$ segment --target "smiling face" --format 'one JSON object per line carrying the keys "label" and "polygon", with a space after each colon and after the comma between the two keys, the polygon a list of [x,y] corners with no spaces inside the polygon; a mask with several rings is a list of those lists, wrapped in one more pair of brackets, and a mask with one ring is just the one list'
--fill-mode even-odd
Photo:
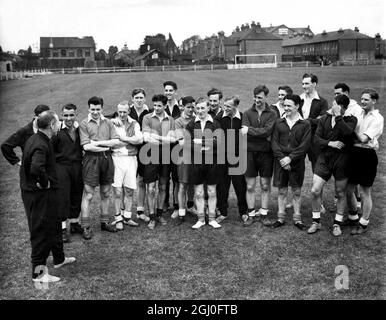
{"label": "smiling face", "polygon": [[267,98],[264,92],[262,91],[260,92],[254,96],[254,102],[256,106],[257,107],[261,107],[265,105],[266,99]]}
{"label": "smiling face", "polygon": [[209,95],[209,103],[211,111],[217,113],[220,107],[220,99],[219,94],[212,94],[214,95]]}
{"label": "smiling face", "polygon": [[233,99],[225,101],[224,102],[223,109],[225,114],[228,115],[233,115],[237,112],[237,108],[234,103]]}
{"label": "smiling face", "polygon": [[372,99],[369,93],[363,93],[361,97],[361,105],[362,109],[363,109],[367,112],[373,110],[376,102],[376,100]]}
{"label": "smiling face", "polygon": [[196,115],[198,116],[200,120],[204,120],[207,116],[210,108],[207,102],[205,101],[198,104],[196,104],[195,109]]}
{"label": "smiling face", "polygon": [[139,109],[141,109],[145,103],[146,99],[144,94],[142,93],[138,93],[132,97],[132,101],[135,107]]}
{"label": "smiling face", "polygon": [[298,105],[296,105],[294,101],[289,99],[285,99],[284,102],[284,110],[286,114],[286,116],[291,117],[295,115],[298,111]]}
{"label": "smiling face", "polygon": [[165,113],[164,112],[166,105],[162,105],[164,104],[160,101],[154,101],[153,103],[154,111],[157,116],[161,116]]}
{"label": "smiling face", "polygon": [[285,90],[281,89],[278,92],[278,99],[280,103],[283,103],[284,102],[284,98],[287,94],[287,92]]}
{"label": "smiling face", "polygon": [[188,117],[192,117],[194,112],[194,104],[192,103],[187,103],[183,108],[183,110],[186,116]]}
{"label": "smiling face", "polygon": [[90,104],[89,107],[89,114],[91,115],[92,119],[96,121],[99,120],[102,114],[103,107],[99,104],[98,105]]}
{"label": "smiling face", "polygon": [[174,87],[170,85],[166,85],[164,88],[164,92],[165,96],[169,99],[167,100],[170,101],[174,99],[175,97],[175,92]]}
{"label": "smiling face", "polygon": [[68,128],[72,127],[76,119],[77,115],[77,114],[76,110],[72,109],[63,109],[62,112],[62,117],[65,124]]}
{"label": "smiling face", "polygon": [[312,77],[307,77],[302,80],[302,87],[304,91],[306,94],[310,94],[314,92],[316,85],[316,83],[312,83],[311,78]]}
{"label": "smiling face", "polygon": [[127,105],[118,105],[117,109],[118,115],[120,120],[124,122],[128,119],[127,118],[129,111],[129,106]]}

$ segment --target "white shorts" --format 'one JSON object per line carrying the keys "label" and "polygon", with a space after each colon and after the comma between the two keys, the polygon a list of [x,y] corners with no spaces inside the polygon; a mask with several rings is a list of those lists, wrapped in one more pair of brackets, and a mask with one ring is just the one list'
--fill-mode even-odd
{"label": "white shorts", "polygon": [[119,188],[123,186],[132,189],[136,189],[137,185],[136,181],[137,167],[137,156],[114,156],[112,157],[114,164],[115,168],[114,173],[114,183],[111,185],[114,187]]}

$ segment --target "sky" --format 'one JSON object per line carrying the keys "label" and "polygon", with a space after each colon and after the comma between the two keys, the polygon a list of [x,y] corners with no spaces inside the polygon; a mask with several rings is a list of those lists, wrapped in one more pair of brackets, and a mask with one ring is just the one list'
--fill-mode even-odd
{"label": "sky", "polygon": [[30,45],[36,53],[39,48],[40,37],[59,37],[70,36],[74,37],[93,36],[98,50],[103,49],[107,51],[110,45],[114,45],[121,49],[126,42],[129,49],[138,49],[146,36],[162,33],[167,37],[170,31],[176,44],[180,46],[183,40],[193,35],[204,37],[224,31],[226,36],[230,35],[234,29],[244,23],[259,22],[263,27],[284,24],[290,27],[310,27],[315,34],[327,31],[358,27],[361,32],[373,37],[378,33],[386,39],[386,1],[382,0],[241,0],[32,0],[0,0],[0,45],[4,51],[16,52],[20,49],[27,49]]}

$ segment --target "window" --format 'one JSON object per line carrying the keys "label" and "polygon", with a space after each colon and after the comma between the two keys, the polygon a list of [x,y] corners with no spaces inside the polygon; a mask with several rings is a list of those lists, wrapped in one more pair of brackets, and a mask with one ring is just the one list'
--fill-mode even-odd
{"label": "window", "polygon": [[288,35],[288,29],[286,28],[279,28],[279,35]]}
{"label": "window", "polygon": [[85,57],[90,57],[91,53],[90,55],[90,50],[85,50]]}
{"label": "window", "polygon": [[77,57],[83,57],[83,54],[82,49],[77,49]]}
{"label": "window", "polygon": [[65,49],[63,49],[59,52],[61,52],[61,57],[66,57],[67,53]]}
{"label": "window", "polygon": [[53,57],[59,57],[59,52],[57,51],[53,51]]}
{"label": "window", "polygon": [[68,55],[70,57],[75,57],[75,52],[73,50],[69,50]]}

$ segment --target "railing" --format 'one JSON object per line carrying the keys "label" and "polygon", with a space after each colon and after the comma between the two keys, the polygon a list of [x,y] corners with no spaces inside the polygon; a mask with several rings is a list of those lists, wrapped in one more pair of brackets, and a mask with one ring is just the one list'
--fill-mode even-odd
{"label": "railing", "polygon": [[39,75],[43,75],[52,74],[52,72],[51,72],[46,69],[33,69],[31,70],[16,71],[8,72],[0,72],[0,81],[4,81],[11,80],[27,78],[32,78]]}

